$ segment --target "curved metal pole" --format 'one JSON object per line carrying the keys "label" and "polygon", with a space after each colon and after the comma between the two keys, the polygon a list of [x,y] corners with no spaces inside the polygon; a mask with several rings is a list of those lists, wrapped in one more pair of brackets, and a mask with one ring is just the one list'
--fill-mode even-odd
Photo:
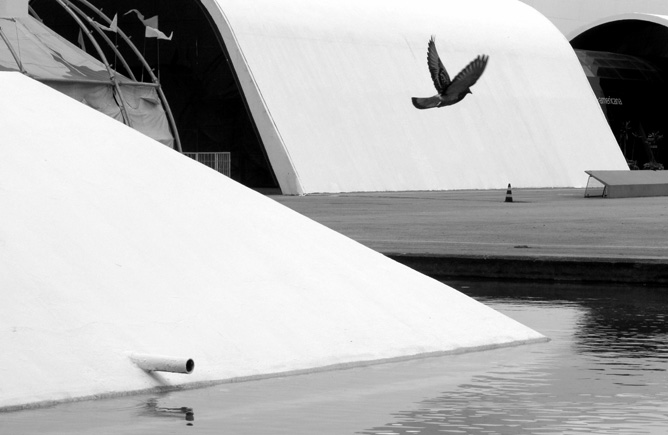
{"label": "curved metal pole", "polygon": [[[79,80],[75,79],[50,78],[38,78],[38,81],[44,82],[61,83],[91,84],[109,85],[109,81],[83,79]],[[121,82],[118,86],[129,87],[142,87],[157,88],[157,84],[150,83],[134,82]]]}
{"label": "curved metal pole", "polygon": [[166,114],[167,114],[169,123],[172,127],[172,132],[174,136],[177,151],[183,153],[180,139],[174,118],[171,110],[163,91],[160,85],[157,89],[158,94],[164,106]]}
{"label": "curved metal pole", "polygon": [[127,126],[133,127],[131,121],[127,113],[126,107],[126,103],[122,94],[114,73],[109,64],[100,46],[83,23],[72,9],[62,0],[56,0],[63,8],[77,23],[86,34],[90,42],[92,43],[105,66],[109,74],[111,83],[116,90],[120,102],[119,106],[123,117]]}
{"label": "curved metal pole", "polygon": [[[129,76],[132,80],[137,81],[137,80],[125,59],[117,48],[114,43],[99,26],[99,24],[86,15],[83,11],[71,2],[72,1],[65,0],[69,7],[87,21],[89,25],[97,31],[97,32],[105,41],[114,52],[122,64]],[[111,23],[111,20],[108,21]]]}
{"label": "curved metal pole", "polygon": [[[181,142],[173,115],[171,109],[162,89],[159,85],[157,91],[166,113],[170,124],[175,141],[177,151],[182,152]],[[159,84],[159,81],[153,72],[143,56],[128,36],[119,28],[117,32],[137,57],[149,75],[153,83]],[[93,11],[108,24],[112,23],[110,19],[96,7],[86,0],[77,0],[81,3]]]}
{"label": "curved metal pole", "polygon": [[[27,72],[23,66],[19,56],[18,56],[4,32],[0,26],[0,36],[3,40],[7,46],[17,65],[21,73],[27,75]],[[15,23],[16,27],[18,24],[15,19],[10,19]]]}

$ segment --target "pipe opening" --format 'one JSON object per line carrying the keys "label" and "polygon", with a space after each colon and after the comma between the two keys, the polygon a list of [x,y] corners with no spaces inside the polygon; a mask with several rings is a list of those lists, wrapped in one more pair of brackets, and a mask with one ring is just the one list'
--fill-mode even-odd
{"label": "pipe opening", "polygon": [[154,372],[154,371],[190,374],[194,369],[195,364],[193,359],[189,358],[182,358],[158,355],[135,354],[131,354],[130,359],[140,368],[148,372]]}

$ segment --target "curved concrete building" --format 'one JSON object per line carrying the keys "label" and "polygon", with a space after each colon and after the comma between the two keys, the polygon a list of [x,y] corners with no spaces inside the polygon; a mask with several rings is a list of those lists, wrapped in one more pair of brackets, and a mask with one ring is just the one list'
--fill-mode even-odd
{"label": "curved concrete building", "polygon": [[665,134],[668,130],[668,85],[668,3],[660,0],[622,0],[616,1],[594,0],[583,2],[572,0],[561,1],[525,0],[555,23],[570,42],[576,52],[608,123],[631,169],[663,169],[668,160],[668,151]]}
{"label": "curved concrete building", "polygon": [[[585,169],[626,169],[626,165],[572,49],[554,25],[536,10],[520,2],[505,0],[445,1],[441,0],[337,2],[246,0],[178,0],[169,4],[158,2],[94,0],[136,41],[143,41],[143,28],[129,8],[139,8],[146,16],[159,15],[161,29],[175,37],[169,42],[146,42],[146,58],[155,64],[174,113],[185,152],[220,151],[231,152],[232,178],[249,187],[279,187],[284,194],[355,191],[391,191],[506,188],[508,182],[517,187],[580,187],[586,183]],[[423,111],[414,109],[410,97],[427,97],[436,93],[426,64],[427,43],[433,34],[443,63],[453,77],[478,55],[489,55],[489,65],[469,96],[456,105]],[[73,41],[77,33],[66,26],[67,18],[54,9],[55,2],[34,0],[30,4],[48,25]]]}
{"label": "curved concrete building", "polygon": [[[326,3],[295,0],[291,2],[220,0],[203,2],[225,41],[282,192],[292,195],[322,192],[501,188],[511,182],[516,187],[547,187],[584,186],[586,179],[582,172],[589,168],[622,169],[626,166],[572,50],[557,29],[543,16],[521,3],[482,0],[456,3],[428,0],[407,3],[399,1]],[[490,55],[489,65],[470,96],[455,106],[418,112],[410,103],[411,96],[427,96],[435,93],[426,65],[427,42],[433,33],[443,62],[453,76],[478,54]]]}

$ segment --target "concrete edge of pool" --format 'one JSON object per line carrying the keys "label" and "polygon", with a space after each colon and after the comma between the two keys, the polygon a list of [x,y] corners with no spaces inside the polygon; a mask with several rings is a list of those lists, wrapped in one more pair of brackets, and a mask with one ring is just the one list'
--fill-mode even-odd
{"label": "concrete edge of pool", "polygon": [[655,285],[663,285],[668,283],[668,260],[660,259],[600,258],[565,256],[501,256],[478,254],[480,255],[456,255],[385,253],[387,257],[427,275],[436,277],[486,279],[491,280],[505,280],[573,282]]}
{"label": "concrete edge of pool", "polygon": [[205,388],[232,383],[259,381],[268,379],[292,376],[299,376],[330,371],[345,370],[383,364],[388,364],[421,359],[443,357],[515,347],[550,342],[550,337],[543,336],[536,338],[516,341],[443,351],[427,352],[418,354],[372,360],[357,361],[289,371],[237,377],[206,381],[200,381],[175,385],[169,385],[133,390],[103,393],[85,396],[54,400],[46,400],[16,405],[0,406],[0,413],[24,411],[55,406],[63,404],[95,400],[100,400],[176,391]]}

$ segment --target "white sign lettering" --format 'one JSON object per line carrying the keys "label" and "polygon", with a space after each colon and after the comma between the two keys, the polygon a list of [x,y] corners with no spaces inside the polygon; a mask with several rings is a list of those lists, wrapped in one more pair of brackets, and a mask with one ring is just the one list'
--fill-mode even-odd
{"label": "white sign lettering", "polygon": [[622,100],[621,98],[601,97],[598,100],[599,104],[604,105],[622,105]]}

